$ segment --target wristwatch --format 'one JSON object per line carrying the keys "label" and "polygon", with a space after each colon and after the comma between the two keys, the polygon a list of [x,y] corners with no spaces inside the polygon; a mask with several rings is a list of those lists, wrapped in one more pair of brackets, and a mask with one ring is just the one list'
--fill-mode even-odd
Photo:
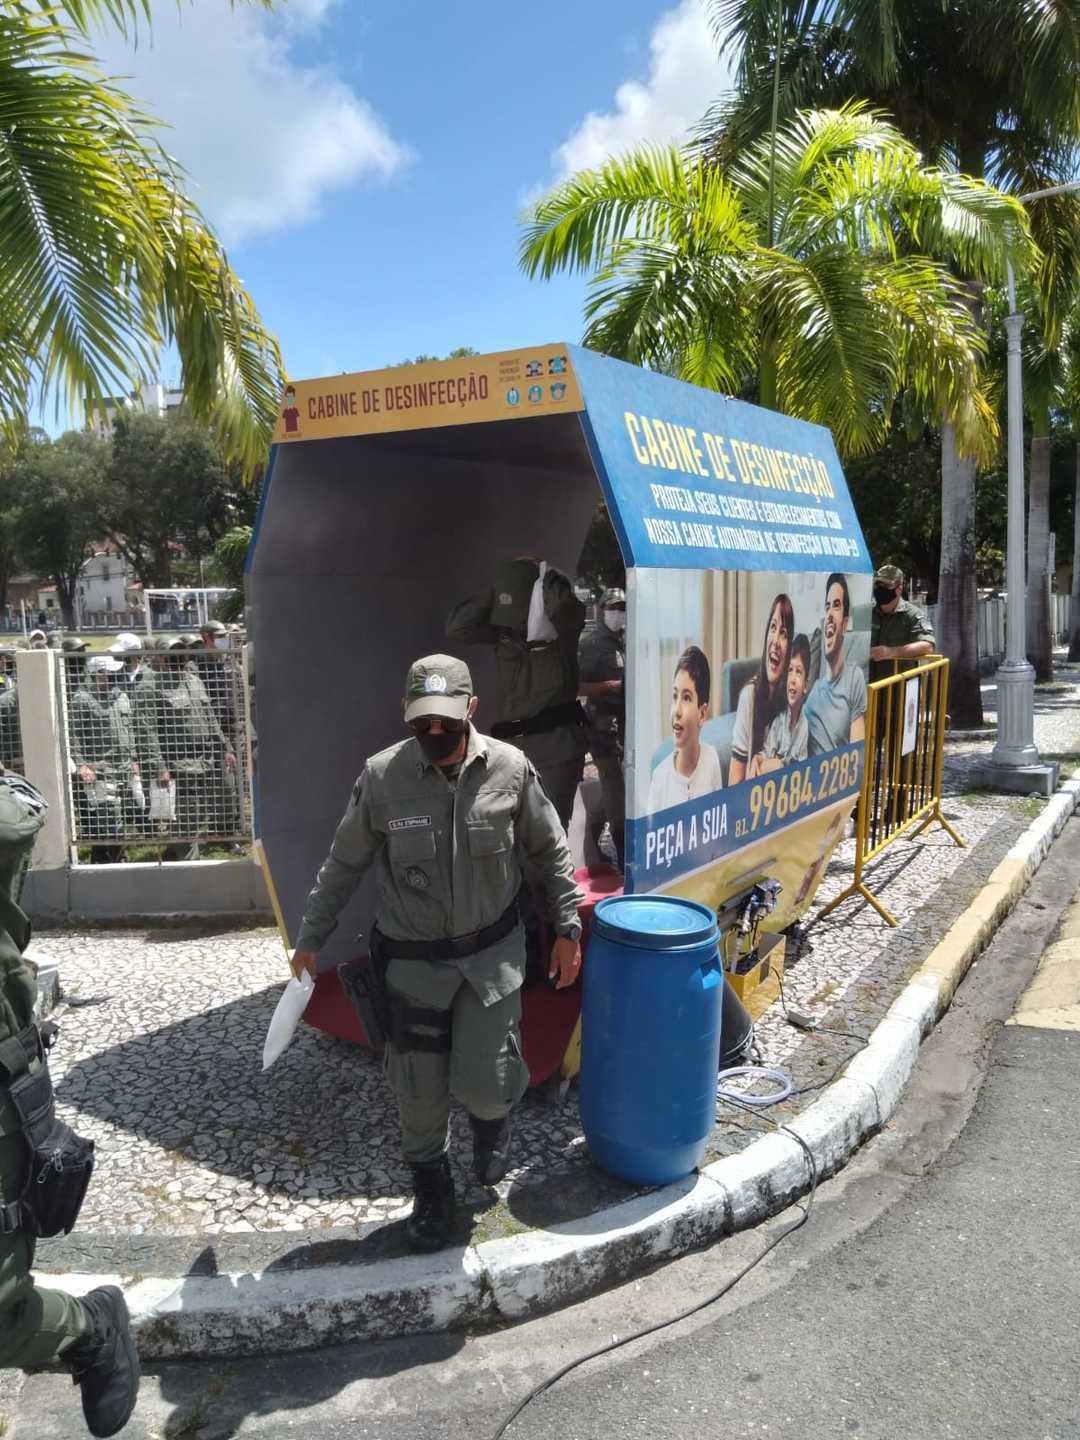
{"label": "wristwatch", "polygon": [[580,941],[582,933],[582,927],[580,923],[575,921],[564,928],[560,933],[561,938],[565,938],[575,943]]}

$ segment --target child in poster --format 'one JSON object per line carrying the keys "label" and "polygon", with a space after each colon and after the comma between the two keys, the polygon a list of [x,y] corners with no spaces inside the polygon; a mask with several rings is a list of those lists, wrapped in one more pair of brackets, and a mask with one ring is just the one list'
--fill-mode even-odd
{"label": "child in poster", "polygon": [[673,752],[658,765],[652,776],[648,799],[648,813],[653,814],[723,788],[723,777],[719,757],[715,747],[701,739],[701,732],[708,715],[711,690],[711,674],[708,660],[699,647],[691,645],[680,656],[676,664],[672,691],[671,724],[674,742]]}

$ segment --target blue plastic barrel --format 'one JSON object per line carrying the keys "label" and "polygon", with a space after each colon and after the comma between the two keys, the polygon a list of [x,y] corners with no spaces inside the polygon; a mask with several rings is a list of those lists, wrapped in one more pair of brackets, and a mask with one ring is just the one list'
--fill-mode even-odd
{"label": "blue plastic barrel", "polygon": [[584,967],[580,1107],[584,1133],[592,1156],[605,1170],[634,1184],[665,1184],[691,1173],[701,1161],[714,1122],[723,986],[716,916],[702,904],[672,896],[631,895],[605,898],[595,908]]}

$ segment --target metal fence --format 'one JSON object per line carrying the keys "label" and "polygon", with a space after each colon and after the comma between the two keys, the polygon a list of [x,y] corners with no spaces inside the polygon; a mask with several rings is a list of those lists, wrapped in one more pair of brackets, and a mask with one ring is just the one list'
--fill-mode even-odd
{"label": "metal fence", "polygon": [[0,651],[0,770],[7,769],[23,775],[23,755],[17,683],[16,679],[14,654]]}
{"label": "metal fence", "polygon": [[242,653],[177,647],[115,657],[109,654],[58,654],[63,738],[69,775],[72,833],[77,846],[90,846],[92,861],[130,859],[132,847],[157,846],[166,859],[196,858],[205,844],[241,845],[249,841],[252,833],[246,686]]}
{"label": "metal fence", "polygon": [[863,779],[856,819],[856,850],[852,883],[822,909],[822,916],[857,894],[873,906],[890,926],[898,925],[895,917],[866,884],[864,868],[901,835],[912,839],[936,821],[960,847],[965,844],[942,813],[943,750],[950,661],[934,654],[921,660],[915,668],[869,684],[866,716]]}
{"label": "metal fence", "polygon": [[[1006,596],[989,596],[978,599],[976,610],[977,652],[984,673],[992,670],[1004,660],[1006,652],[1006,632],[1007,600]],[[1056,593],[1051,596],[1051,626],[1054,645],[1068,642],[1071,610],[1071,595]],[[928,619],[940,644],[940,635],[937,630],[938,605],[925,606]]]}

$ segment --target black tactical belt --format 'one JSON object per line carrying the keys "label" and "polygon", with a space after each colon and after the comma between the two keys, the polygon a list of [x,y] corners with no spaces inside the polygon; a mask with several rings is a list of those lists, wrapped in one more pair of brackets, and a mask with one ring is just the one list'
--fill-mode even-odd
{"label": "black tactical belt", "polygon": [[429,941],[409,941],[396,939],[380,932],[380,941],[387,959],[449,961],[467,958],[488,948],[511,933],[520,921],[516,897],[500,918],[491,925],[466,935]]}
{"label": "black tactical belt", "polygon": [[497,722],[491,726],[491,733],[494,738],[505,740],[527,735],[546,733],[566,725],[582,726],[587,724],[587,718],[579,702],[574,701],[544,708],[533,716],[522,720]]}

